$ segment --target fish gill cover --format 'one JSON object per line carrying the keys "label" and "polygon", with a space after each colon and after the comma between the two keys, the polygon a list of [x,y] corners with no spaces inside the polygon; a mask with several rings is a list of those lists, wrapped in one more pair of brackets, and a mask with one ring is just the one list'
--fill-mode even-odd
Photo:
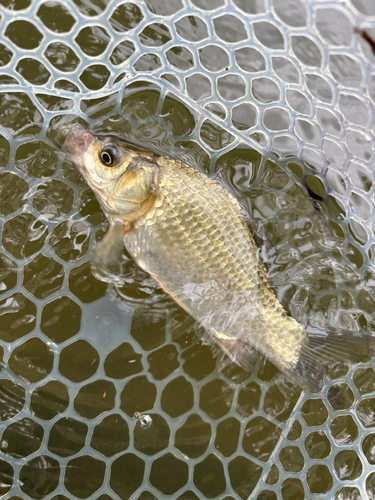
{"label": "fish gill cover", "polygon": [[[302,392],[260,356],[255,372],[248,375],[223,358],[179,309],[124,255],[125,285],[112,287],[94,278],[89,264],[94,244],[106,232],[106,221],[92,192],[59,150],[71,125],[78,121],[100,132],[116,132],[155,150],[179,158],[220,178],[264,227],[271,249],[267,256],[269,271],[281,302],[296,319],[311,326],[329,325],[370,333],[375,329],[374,147],[375,63],[374,47],[375,11],[371,1],[232,0],[58,1],[0,0],[0,212],[1,224],[0,281],[0,333],[3,367],[0,378],[0,492],[4,498],[61,499],[232,499],[375,498],[375,375],[373,362],[349,365],[335,363],[327,369],[324,388],[317,394]],[[314,195],[323,216],[311,217],[313,205],[304,187]]]}

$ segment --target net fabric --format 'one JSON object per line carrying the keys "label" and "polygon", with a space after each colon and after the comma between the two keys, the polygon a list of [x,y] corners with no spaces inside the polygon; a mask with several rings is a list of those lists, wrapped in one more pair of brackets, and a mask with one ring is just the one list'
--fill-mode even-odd
{"label": "net fabric", "polygon": [[[174,1],[132,2],[54,2],[2,1],[1,6],[0,140],[1,288],[1,337],[4,365],[1,380],[1,492],[5,498],[121,498],[263,498],[371,498],[375,495],[373,443],[375,376],[372,363],[331,367],[322,394],[303,393],[279,376],[262,360],[251,376],[216,358],[209,347],[198,341],[194,329],[170,303],[149,314],[133,305],[158,295],[145,276],[132,276],[143,284],[138,297],[130,297],[129,286],[116,291],[92,277],[89,266],[92,246],[106,228],[103,214],[73,167],[57,154],[60,126],[69,125],[77,116],[99,130],[117,129],[145,142],[189,154],[192,161],[224,178],[244,199],[256,217],[287,240],[296,228],[302,238],[306,229],[289,222],[285,214],[304,200],[295,178],[308,183],[327,199],[327,212],[337,232],[343,260],[335,263],[343,282],[341,289],[317,289],[310,310],[297,272],[290,279],[290,266],[276,262],[273,272],[295,316],[303,314],[348,323],[355,329],[373,329],[373,131],[375,87],[374,57],[370,45],[357,31],[373,32],[375,16],[371,3],[351,2]],[[277,245],[281,262],[299,264],[285,242]],[[153,419],[149,428],[133,418],[135,412],[145,413]],[[250,162],[245,144],[255,149]],[[245,170],[245,181],[232,174]]]}

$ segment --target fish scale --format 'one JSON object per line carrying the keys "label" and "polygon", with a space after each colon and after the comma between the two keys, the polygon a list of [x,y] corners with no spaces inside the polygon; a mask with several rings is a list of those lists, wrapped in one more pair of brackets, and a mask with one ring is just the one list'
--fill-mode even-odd
{"label": "fish scale", "polygon": [[[296,359],[305,336],[302,327],[287,315],[270,288],[255,244],[243,219],[241,207],[225,188],[205,175],[174,160],[160,159],[161,176],[158,209],[149,213],[135,225],[134,230],[125,237],[125,244],[136,261],[141,259],[145,269],[159,281],[169,292],[178,297],[186,296],[182,304],[194,318],[216,333],[221,333],[247,341],[269,357],[275,358],[275,353],[283,352],[285,367]],[[221,292],[219,301],[216,292],[207,292],[204,305],[195,301],[183,291],[185,283],[209,283],[214,280]],[[240,294],[246,295],[246,306],[241,305],[239,319],[228,322],[225,318],[229,306],[238,303]],[[280,337],[279,332],[284,326],[286,334]],[[151,248],[151,255],[145,255],[145,248]],[[215,320],[211,316],[211,310],[215,311]],[[182,269],[183,273],[177,273],[176,268]]]}

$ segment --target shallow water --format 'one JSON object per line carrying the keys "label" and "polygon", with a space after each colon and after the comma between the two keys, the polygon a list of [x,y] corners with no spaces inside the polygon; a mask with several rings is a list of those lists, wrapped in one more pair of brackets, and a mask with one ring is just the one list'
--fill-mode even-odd
{"label": "shallow water", "polygon": [[[5,378],[1,382],[3,434],[1,444],[3,493],[12,485],[13,468],[19,469],[19,488],[33,498],[44,498],[49,492],[66,491],[79,499],[112,491],[124,499],[136,491],[134,498],[155,498],[154,493],[145,494],[144,480],[147,476],[153,491],[177,498],[195,498],[193,491],[181,497],[176,493],[186,485],[208,498],[230,494],[246,499],[265,472],[264,483],[273,486],[282,469],[287,476],[282,485],[282,498],[303,498],[303,488],[297,475],[309,463],[328,457],[334,447],[357,442],[359,424],[372,427],[372,398],[362,400],[353,415],[354,391],[341,378],[350,368],[337,363],[327,370],[328,392],[322,397],[305,394],[300,412],[295,410],[302,391],[282,376],[274,366],[260,356],[253,375],[240,370],[209,342],[202,330],[159,289],[157,285],[123,253],[123,286],[119,287],[98,281],[91,272],[89,263],[94,243],[102,237],[108,225],[95,198],[74,167],[57,151],[75,117],[66,115],[56,119],[48,131],[49,143],[29,138],[17,147],[13,171],[0,174],[4,194],[12,175],[13,196],[2,196],[0,208],[3,215],[2,237],[4,270],[2,274],[1,329]],[[95,119],[92,129],[102,132],[114,132],[206,171],[226,185],[264,228],[267,237],[263,252],[279,298],[292,315],[304,324],[319,326],[329,324],[358,330],[372,327],[373,300],[362,286],[363,278],[356,268],[361,266],[357,254],[348,254],[354,265],[349,266],[342,257],[339,208],[328,223],[329,203],[320,203],[318,212],[303,185],[324,199],[324,188],[313,176],[301,179],[301,167],[291,158],[284,168],[243,145],[221,155],[209,154],[187,135],[195,128],[195,114],[173,97],[161,98],[156,88],[138,84],[127,88],[119,106],[108,114],[109,100],[84,104]],[[354,448],[335,454],[334,472],[323,465],[310,465],[306,478],[307,486],[315,493],[325,493],[332,487],[332,472],[342,481],[359,477],[363,468]],[[356,389],[365,395],[373,390],[373,369],[350,367]],[[209,125],[201,130],[202,141],[214,149],[228,141],[228,134],[217,126]],[[284,432],[288,437],[279,451],[278,464],[270,468],[270,460]],[[363,453],[371,461],[371,433],[363,443]],[[8,125],[14,129],[21,127],[16,118]],[[274,498],[266,490],[257,498]]]}
{"label": "shallow water", "polygon": [[[95,131],[116,133],[204,170],[229,188],[264,229],[266,240],[262,252],[279,299],[293,316],[308,326],[334,325],[370,333],[374,328],[373,251],[371,241],[373,176],[364,162],[371,153],[371,139],[346,125],[344,119],[360,128],[372,122],[373,108],[362,94],[374,95],[371,75],[359,99],[354,95],[364,68],[343,54],[326,55],[321,41],[347,47],[352,27],[345,10],[320,4],[314,19],[320,42],[296,33],[289,39],[293,55],[282,52],[289,28],[305,27],[310,11],[300,2],[272,2],[278,20],[250,18],[255,40],[247,40],[249,26],[242,13],[263,17],[266,2],[234,0],[230,14],[221,0],[194,0],[194,15],[184,15],[180,0],[124,4],[109,8],[106,1],[75,0],[71,6],[39,1],[25,17],[28,0],[0,0],[0,9],[5,20],[4,43],[0,44],[1,86],[19,83],[0,92],[0,317],[2,371],[0,379],[0,492],[4,498],[63,499],[71,498],[151,500],[165,498],[192,500],[197,498],[287,500],[317,497],[343,499],[375,496],[374,448],[375,374],[372,362],[349,366],[338,362],[327,368],[324,390],[315,395],[302,392],[261,356],[252,375],[240,370],[209,342],[202,330],[182,311],[124,254],[121,288],[101,282],[92,275],[89,264],[93,247],[107,229],[106,220],[90,188],[58,151],[72,123],[86,120]],[[156,75],[121,87],[116,83],[136,73]],[[375,60],[366,44],[357,42],[365,62]],[[349,165],[340,136],[344,127],[348,149],[355,158]],[[319,76],[322,50],[331,76]],[[103,89],[112,91],[76,99],[74,94]],[[319,199],[320,215],[306,191],[306,186]],[[361,1],[352,1],[357,17],[365,11]],[[303,83],[300,63],[310,65]],[[162,16],[178,15],[169,25]],[[186,84],[184,100],[176,89]],[[20,10],[22,20],[11,17]],[[12,50],[22,54],[12,59]],[[337,102],[334,112],[327,108]]]}

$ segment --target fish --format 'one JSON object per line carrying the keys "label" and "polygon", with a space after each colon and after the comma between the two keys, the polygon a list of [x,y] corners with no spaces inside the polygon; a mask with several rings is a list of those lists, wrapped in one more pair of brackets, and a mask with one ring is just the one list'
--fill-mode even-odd
{"label": "fish", "polygon": [[76,123],[70,130],[62,149],[78,169],[94,192],[109,222],[109,229],[95,250],[92,265],[94,269],[110,268],[125,247],[138,266],[149,274],[175,302],[191,315],[230,358],[244,370],[253,371],[257,351],[264,355],[295,383],[312,392],[318,392],[322,387],[324,367],[335,360],[357,362],[375,354],[375,338],[370,335],[328,327],[323,330],[308,331],[287,312],[279,301],[267,277],[267,273],[249,223],[249,215],[226,187],[203,172],[176,159],[161,155],[114,135],[97,134]]}

